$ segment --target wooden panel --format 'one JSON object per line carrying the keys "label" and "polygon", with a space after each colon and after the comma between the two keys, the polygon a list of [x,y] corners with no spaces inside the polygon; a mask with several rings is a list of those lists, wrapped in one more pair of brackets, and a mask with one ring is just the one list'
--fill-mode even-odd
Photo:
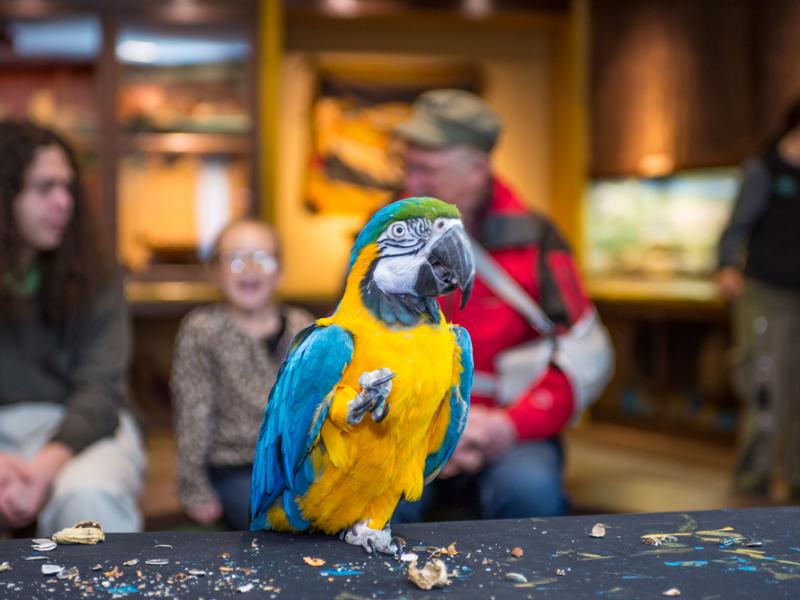
{"label": "wooden panel", "polygon": [[757,38],[753,46],[759,49],[756,66],[756,77],[758,132],[763,139],[769,136],[778,126],[789,105],[800,97],[800,63],[797,59],[800,54],[800,4],[795,0],[771,0],[759,4]]}
{"label": "wooden panel", "polygon": [[673,160],[676,168],[713,165],[736,164],[752,148],[754,113],[752,90],[752,6],[750,0],[729,0],[722,11],[716,0],[604,0],[593,3],[591,17],[592,39],[590,52],[591,156],[593,175],[607,175],[639,172],[644,157],[662,154]]}

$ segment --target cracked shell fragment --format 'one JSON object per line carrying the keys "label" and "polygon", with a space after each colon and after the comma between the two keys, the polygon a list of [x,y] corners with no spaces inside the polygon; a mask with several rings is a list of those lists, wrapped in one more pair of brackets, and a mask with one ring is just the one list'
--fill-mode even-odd
{"label": "cracked shell fragment", "polygon": [[451,582],[448,576],[445,563],[439,559],[434,559],[427,562],[423,568],[419,569],[415,560],[408,564],[407,578],[421,589],[429,590],[435,587],[442,587],[450,585]]}
{"label": "cracked shell fragment", "polygon": [[606,527],[603,523],[598,523],[593,526],[591,531],[590,536],[596,538],[603,538],[606,534]]}
{"label": "cracked shell fragment", "polygon": [[73,527],[63,529],[52,536],[52,540],[60,544],[96,544],[105,540],[105,535],[101,527],[98,523],[91,521],[84,521],[76,523]]}
{"label": "cracked shell fragment", "polygon": [[63,566],[51,564],[45,564],[41,566],[41,571],[43,575],[49,575],[56,574],[64,570]]}
{"label": "cracked shell fragment", "polygon": [[42,543],[34,544],[32,547],[33,550],[45,552],[53,550],[57,548],[56,542],[50,540],[46,540]]}

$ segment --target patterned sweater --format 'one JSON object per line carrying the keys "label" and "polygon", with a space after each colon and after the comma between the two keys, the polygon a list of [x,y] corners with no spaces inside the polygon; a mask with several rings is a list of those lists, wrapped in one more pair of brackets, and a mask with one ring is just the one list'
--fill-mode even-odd
{"label": "patterned sweater", "polygon": [[296,334],[313,321],[313,317],[301,309],[286,307],[280,308],[285,320],[285,327],[271,348],[268,340],[253,339],[236,327],[224,306],[219,304],[195,309],[184,318],[177,337],[170,385],[172,394],[177,446],[176,480],[179,497],[185,507],[196,507],[217,499],[208,475],[208,467],[240,466],[252,463],[258,434],[267,399],[289,345]]}

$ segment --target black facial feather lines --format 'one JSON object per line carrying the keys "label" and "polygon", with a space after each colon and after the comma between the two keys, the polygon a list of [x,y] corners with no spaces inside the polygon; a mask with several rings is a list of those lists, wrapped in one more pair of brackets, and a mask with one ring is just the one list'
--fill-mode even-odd
{"label": "black facial feather lines", "polygon": [[402,237],[398,238],[390,236],[391,225],[387,228],[387,232],[382,235],[378,242],[378,244],[384,255],[398,256],[412,254],[416,252],[425,245],[432,229],[432,224],[427,218],[414,218],[402,221],[400,222],[406,225],[406,232]]}

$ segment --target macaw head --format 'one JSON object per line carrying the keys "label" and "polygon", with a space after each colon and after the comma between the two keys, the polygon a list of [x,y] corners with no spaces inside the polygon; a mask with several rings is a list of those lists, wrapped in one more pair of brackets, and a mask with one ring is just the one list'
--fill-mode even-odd
{"label": "macaw head", "polygon": [[469,239],[463,227],[458,209],[452,205],[433,198],[423,197],[400,200],[388,205],[377,212],[360,232],[351,253],[350,268],[359,260],[370,260],[360,283],[362,301],[375,316],[390,324],[415,325],[422,314],[428,314],[435,323],[439,321],[439,309],[435,298],[458,289],[462,292],[462,309],[470,297],[475,273],[475,268]]}

